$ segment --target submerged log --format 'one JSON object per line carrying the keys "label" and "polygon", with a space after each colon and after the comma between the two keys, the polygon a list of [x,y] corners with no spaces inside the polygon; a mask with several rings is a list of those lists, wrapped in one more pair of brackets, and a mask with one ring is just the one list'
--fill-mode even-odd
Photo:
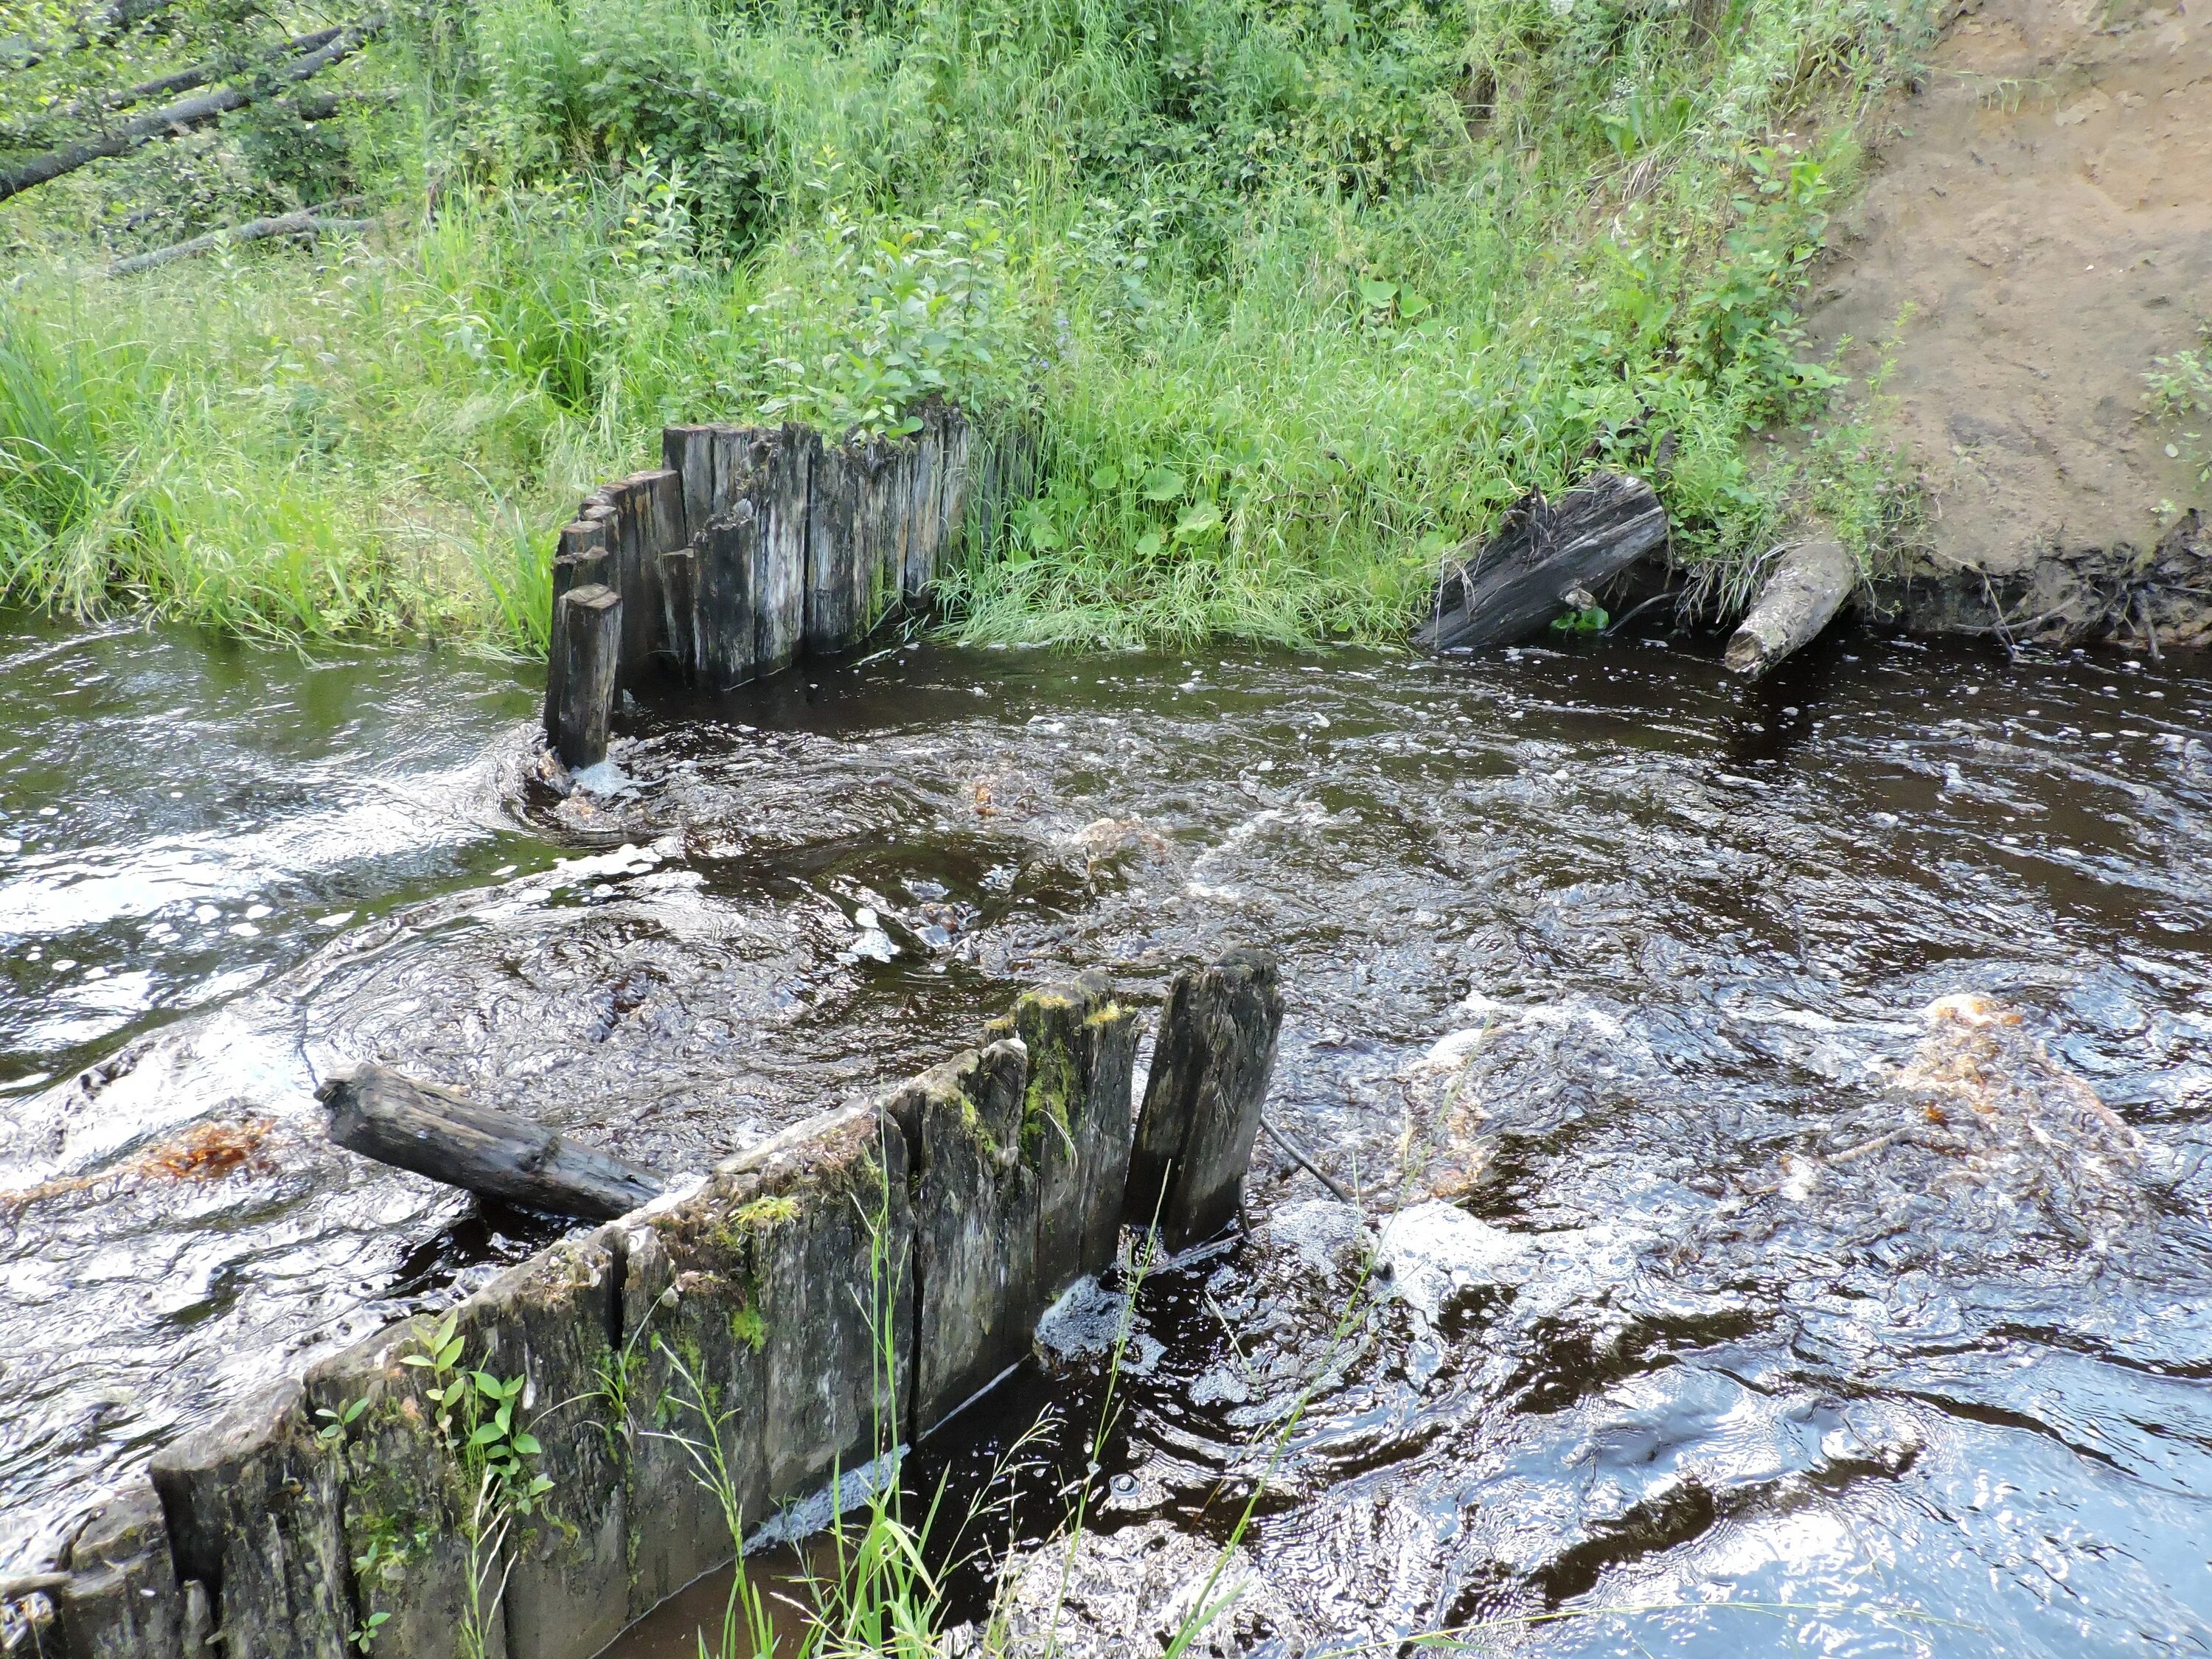
{"label": "submerged log", "polygon": [[331,1138],[353,1152],[438,1181],[537,1210],[604,1221],[626,1214],[663,1194],[667,1183],[659,1173],[575,1142],[531,1120],[477,1105],[452,1091],[418,1083],[382,1067],[366,1064],[349,1075],[329,1079],[316,1092],[330,1113]]}
{"label": "submerged log", "polygon": [[1567,596],[1593,591],[1637,560],[1664,545],[1669,533],[1665,513],[1650,485],[1640,478],[1600,471],[1579,488],[1550,501],[1533,493],[1509,509],[1498,531],[1472,559],[1448,571],[1437,589],[1430,620],[1415,631],[1415,643],[1431,651],[1484,649],[1523,639],[1578,602]]}
{"label": "submerged log", "polygon": [[1766,579],[1748,614],[1729,640],[1723,656],[1724,665],[1732,672],[1757,678],[1785,657],[1811,641],[1826,627],[1857,583],[1859,573],[1856,561],[1832,538],[1804,542],[1788,550]]}

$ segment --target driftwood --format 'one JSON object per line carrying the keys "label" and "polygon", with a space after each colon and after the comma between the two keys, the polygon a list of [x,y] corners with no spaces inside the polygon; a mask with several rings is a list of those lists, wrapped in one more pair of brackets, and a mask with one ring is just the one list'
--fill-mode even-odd
{"label": "driftwood", "polygon": [[1728,643],[1723,661],[1729,671],[1756,678],[1766,672],[1784,657],[1812,641],[1826,628],[1857,583],[1859,574],[1856,562],[1840,544],[1831,538],[1803,542],[1789,550],[1767,576],[1751,610]]}
{"label": "driftwood", "polygon": [[453,1091],[416,1082],[378,1066],[368,1065],[323,1083],[317,1095],[329,1110],[331,1139],[356,1153],[444,1182],[537,1210],[602,1221],[626,1214],[663,1194],[667,1182],[659,1173],[574,1142],[532,1121],[474,1104]]}
{"label": "driftwood", "polygon": [[1650,484],[1639,478],[1601,471],[1583,486],[1551,501],[1533,493],[1509,509],[1498,530],[1473,558],[1448,571],[1437,589],[1430,619],[1415,631],[1415,643],[1431,651],[1478,650],[1522,640],[1577,604],[1568,595],[1590,592],[1639,558],[1665,544],[1668,532],[1665,513]]}

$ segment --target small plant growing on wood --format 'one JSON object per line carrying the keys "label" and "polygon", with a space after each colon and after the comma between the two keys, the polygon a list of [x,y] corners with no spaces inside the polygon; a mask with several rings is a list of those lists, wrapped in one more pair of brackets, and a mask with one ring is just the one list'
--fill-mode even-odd
{"label": "small plant growing on wood", "polygon": [[516,1408],[526,1379],[520,1376],[501,1379],[485,1370],[464,1369],[459,1364],[465,1340],[455,1334],[455,1316],[449,1314],[430,1337],[423,1352],[404,1357],[403,1364],[430,1371],[434,1384],[425,1389],[425,1397],[439,1407],[435,1419],[440,1432],[469,1472],[494,1483],[499,1501],[526,1517],[553,1484],[548,1477],[531,1474],[525,1460],[539,1455],[544,1448],[535,1437],[520,1426]]}

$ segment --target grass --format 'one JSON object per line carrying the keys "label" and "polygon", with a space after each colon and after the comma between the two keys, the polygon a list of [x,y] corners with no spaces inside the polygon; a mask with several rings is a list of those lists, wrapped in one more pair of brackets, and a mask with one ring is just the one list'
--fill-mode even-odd
{"label": "grass", "polygon": [[[1484,530],[1521,490],[1562,489],[1593,464],[1657,466],[1684,563],[1741,566],[1802,507],[1790,471],[1759,465],[1761,434],[1820,416],[1835,377],[1801,360],[1792,309],[1854,166],[1858,128],[1927,39],[1925,0],[483,0],[425,8],[347,73],[397,94],[334,123],[326,188],[368,194],[380,228],[307,251],[253,247],[110,281],[100,269],[132,243],[117,201],[161,198],[182,164],[161,149],[95,167],[0,208],[15,242],[0,287],[0,595],[84,614],[140,609],[273,639],[427,635],[522,652],[542,645],[550,537],[590,483],[652,462],[665,420],[783,418],[891,431],[933,391],[1036,429],[1048,477],[1000,562],[956,572],[943,596],[949,627],[967,638],[1115,644],[1221,636],[1292,643],[1396,637],[1443,550]],[[189,141],[229,171],[250,175],[251,151],[223,132]]]}

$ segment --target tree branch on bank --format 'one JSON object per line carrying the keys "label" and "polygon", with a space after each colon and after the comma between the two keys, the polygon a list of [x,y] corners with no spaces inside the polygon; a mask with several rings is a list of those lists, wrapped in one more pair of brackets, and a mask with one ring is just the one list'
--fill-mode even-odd
{"label": "tree branch on bank", "polygon": [[[90,118],[96,120],[158,99],[195,90],[219,78],[224,72],[223,65],[210,61],[148,81],[112,94],[94,94],[58,106],[40,118],[38,125],[47,130],[61,123]],[[343,27],[335,27],[287,40],[269,54],[279,67],[290,59],[320,50],[344,33]]]}
{"label": "tree branch on bank", "polygon": [[232,228],[198,236],[175,245],[118,260],[109,267],[110,276],[122,276],[225,246],[289,234],[316,234],[329,232],[359,232],[374,227],[374,219],[326,217],[331,209],[349,205],[361,199],[356,198],[247,222]]}
{"label": "tree branch on bank", "polygon": [[102,159],[123,155],[158,137],[180,135],[204,125],[226,113],[273,96],[352,55],[385,27],[387,18],[380,15],[345,28],[320,47],[280,66],[261,86],[228,86],[149,112],[100,136],[46,153],[0,173],[0,202]]}

